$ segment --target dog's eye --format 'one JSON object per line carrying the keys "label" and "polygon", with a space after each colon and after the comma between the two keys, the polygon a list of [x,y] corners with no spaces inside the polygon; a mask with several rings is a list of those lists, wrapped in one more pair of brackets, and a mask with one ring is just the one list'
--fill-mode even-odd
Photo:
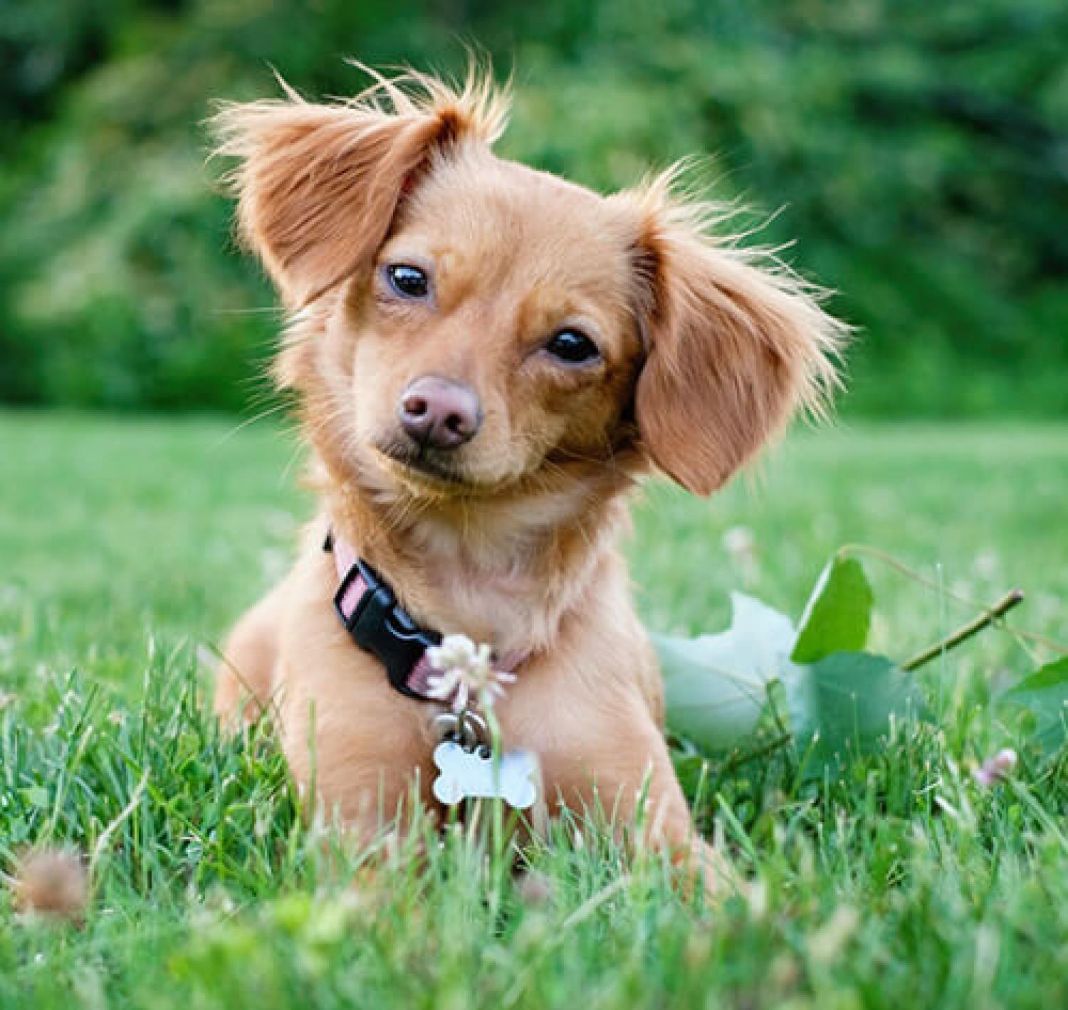
{"label": "dog's eye", "polygon": [[391,264],[386,269],[386,275],[390,285],[395,292],[402,297],[414,299],[425,298],[429,291],[429,279],[425,271],[417,267],[407,264]]}
{"label": "dog's eye", "polygon": [[595,343],[587,336],[579,330],[569,328],[557,332],[548,342],[545,346],[546,350],[555,357],[565,362],[575,364],[589,362],[599,357],[600,353]]}

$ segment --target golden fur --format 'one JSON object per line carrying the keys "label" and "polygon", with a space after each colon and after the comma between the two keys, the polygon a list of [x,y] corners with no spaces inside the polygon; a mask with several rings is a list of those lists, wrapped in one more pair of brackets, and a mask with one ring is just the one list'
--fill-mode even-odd
{"label": "golden fur", "polygon": [[[540,758],[547,806],[614,810],[625,824],[648,780],[650,840],[679,857],[709,855],[695,834],[661,734],[662,700],[655,660],[635,612],[617,541],[626,524],[625,493],[654,465],[700,495],[718,489],[802,405],[815,406],[835,378],[830,361],[842,331],[792,276],[707,234],[707,210],[673,197],[670,172],[635,189],[606,197],[492,154],[507,113],[505,95],[474,76],[459,90],[410,74],[343,104],[311,104],[291,92],[281,101],[228,106],[217,117],[222,153],[240,159],[233,175],[241,235],[262,260],[292,315],[276,365],[278,383],[296,392],[321,507],[290,575],[236,624],[217,685],[216,709],[224,719],[273,703],[285,752],[298,782],[314,778],[319,800],[362,836],[376,831],[417,779],[431,808],[432,705],[403,697],[390,687],[378,662],[354,646],[330,606],[337,580],[333,561],[319,546],[331,526],[388,578],[406,609],[425,626],[491,643],[498,654],[530,654],[497,710],[506,746],[530,749]],[[476,438],[449,453],[446,470],[427,474],[398,456],[396,404],[407,383],[427,374],[464,382],[477,392],[485,417]],[[565,368],[542,348],[563,325],[580,327],[597,342],[602,359],[588,366]],[[398,299],[383,281],[382,266],[391,261],[419,265],[433,278],[433,298],[419,303]]]}

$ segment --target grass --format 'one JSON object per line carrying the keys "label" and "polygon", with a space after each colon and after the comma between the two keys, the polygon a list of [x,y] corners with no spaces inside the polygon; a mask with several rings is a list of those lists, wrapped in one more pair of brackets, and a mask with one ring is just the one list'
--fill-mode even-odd
{"label": "grass", "polygon": [[[456,830],[428,852],[351,853],[319,825],[302,825],[283,764],[267,734],[226,742],[205,716],[198,653],[285,566],[290,542],[308,503],[294,488],[293,445],[268,425],[241,430],[217,420],[134,420],[0,413],[0,688],[0,866],[7,871],[29,843],[72,844],[92,858],[93,898],[83,927],[22,919],[0,896],[0,1005],[16,1007],[585,1007],[1053,1008],[1068,1005],[1068,756],[1023,752],[1018,776],[991,792],[978,789],[968,771],[978,759],[1017,739],[989,699],[1049,654],[1028,654],[1002,632],[989,631],[923,672],[938,727],[901,727],[878,754],[852,764],[837,782],[803,784],[788,754],[745,764],[713,760],[702,818],[752,886],[714,909],[681,897],[651,856],[628,863],[605,835],[572,823],[527,855],[536,874],[519,883],[480,841]],[[826,556],[843,542],[867,542],[894,553],[943,590],[927,590],[888,567],[867,563],[877,591],[875,648],[903,658],[970,616],[949,593],[989,601],[1014,584],[1030,593],[1014,623],[1063,640],[1068,583],[1064,517],[1068,491],[1068,429],[991,426],[869,427],[797,435],[751,480],[705,503],[657,483],[643,493],[629,551],[647,623],[663,630],[718,629],[728,618],[727,591],[740,587],[795,615]]]}

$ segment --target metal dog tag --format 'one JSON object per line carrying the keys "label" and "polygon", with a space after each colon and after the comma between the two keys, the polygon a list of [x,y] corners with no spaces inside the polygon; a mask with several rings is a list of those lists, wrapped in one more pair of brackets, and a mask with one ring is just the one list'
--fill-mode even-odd
{"label": "metal dog tag", "polygon": [[454,805],[466,798],[501,798],[512,807],[519,810],[527,809],[534,804],[537,795],[536,780],[538,769],[537,759],[531,752],[519,750],[507,752],[495,763],[490,747],[483,745],[467,749],[455,740],[445,739],[435,749],[432,757],[440,773],[432,785],[433,795],[444,805]]}

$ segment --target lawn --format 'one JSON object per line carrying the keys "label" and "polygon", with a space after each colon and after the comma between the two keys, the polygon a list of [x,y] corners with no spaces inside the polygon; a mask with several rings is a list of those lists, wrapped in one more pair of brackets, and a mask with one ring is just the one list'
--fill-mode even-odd
{"label": "lawn", "polygon": [[[712,760],[702,815],[750,887],[713,908],[680,896],[655,858],[626,861],[607,837],[572,823],[526,855],[535,872],[517,881],[495,850],[456,830],[427,852],[348,853],[323,826],[301,824],[282,764],[266,730],[245,741],[222,741],[204,711],[202,659],[233,617],[282,571],[308,499],[295,489],[300,457],[291,438],[269,424],[8,413],[0,415],[0,869],[31,843],[72,844],[92,862],[92,899],[83,925],[59,925],[18,917],[6,889],[0,899],[0,1005],[16,1007],[572,1007],[819,1007],[1058,1008],[1068,1005],[1068,753],[1044,758],[1019,743],[1015,726],[989,699],[1053,654],[993,629],[924,668],[922,679],[937,726],[900,726],[879,753],[852,763],[837,780],[808,784],[785,751],[761,761]],[[986,426],[856,426],[796,434],[748,479],[706,503],[656,482],[642,492],[628,549],[647,624],[667,631],[719,630],[729,618],[728,591],[741,588],[796,616],[823,562],[843,543],[867,543],[893,555],[934,588],[876,560],[865,560],[878,600],[871,647],[903,659],[973,615],[955,596],[989,602],[1014,585],[1029,595],[1010,623],[1056,639],[1068,639],[1068,427]],[[1021,763],[1013,779],[986,791],[970,778],[975,763],[1004,745],[1021,746]]]}

